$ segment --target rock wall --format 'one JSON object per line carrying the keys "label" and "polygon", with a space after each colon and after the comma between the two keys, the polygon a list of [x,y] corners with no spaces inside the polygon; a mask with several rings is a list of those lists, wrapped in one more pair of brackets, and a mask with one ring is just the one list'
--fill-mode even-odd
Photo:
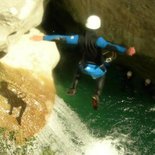
{"label": "rock wall", "polygon": [[[27,139],[33,136],[41,130],[44,126],[49,116],[52,112],[56,92],[55,88],[52,73],[53,68],[55,67],[59,60],[59,53],[55,43],[48,42],[44,41],[37,42],[30,39],[33,35],[45,35],[38,30],[33,28],[40,24],[42,20],[43,14],[43,10],[45,3],[43,3],[43,0],[4,0],[0,5],[0,71],[0,116],[0,127],[6,129],[6,131],[11,131],[15,132],[15,137],[18,142],[22,142]],[[7,137],[6,135],[3,137]]]}
{"label": "rock wall", "polygon": [[[0,121],[0,127],[15,131],[16,133],[16,138],[19,142],[26,138],[27,139],[35,134],[41,130],[44,126],[48,118],[52,111],[54,101],[56,92],[55,90],[54,81],[52,77],[52,70],[56,65],[59,59],[59,54],[55,43],[47,42],[45,41],[37,42],[30,40],[30,37],[35,34],[40,35],[44,35],[36,30],[32,30],[27,34],[22,36],[19,41],[15,44],[8,47],[8,54],[1,59],[0,64],[0,112],[1,116]],[[11,111],[11,107],[13,108]]]}
{"label": "rock wall", "polygon": [[[137,52],[136,56],[132,59],[128,58],[121,58],[120,63],[130,66],[138,72],[141,76],[145,77],[149,77],[155,81],[155,74],[152,68],[155,66],[154,59],[155,61],[155,45],[154,47],[155,39],[155,10],[154,8],[155,4],[155,0],[146,1],[148,0],[137,1],[139,0],[115,0],[111,1],[107,0],[77,0],[61,0],[57,1],[55,0],[51,0],[49,4],[51,6],[45,11],[49,12],[45,15],[43,26],[50,24],[50,29],[54,28],[53,29],[59,32],[63,32],[68,33],[73,32],[79,32],[78,30],[85,25],[85,22],[88,16],[92,14],[95,14],[101,17],[102,21],[102,28],[97,32],[101,35],[103,35],[106,39],[117,43],[122,44],[129,46],[135,46]],[[53,26],[56,22],[57,26]]]}
{"label": "rock wall", "polygon": [[2,2],[1,1],[0,8],[0,51],[3,52],[7,52],[7,48],[9,44],[14,43],[20,38],[20,36],[30,30],[30,28],[34,27],[40,24],[42,20],[43,12],[43,0],[13,0],[15,1],[10,0],[6,0]]}
{"label": "rock wall", "polygon": [[[81,0],[77,1],[78,0],[61,0],[57,3],[56,0],[52,0],[53,6],[65,9],[73,18],[77,23],[82,23],[80,24],[84,25],[86,20],[89,15],[94,14],[95,14],[101,17],[102,21],[102,26],[100,30],[100,34],[104,34],[107,39],[114,40],[118,42],[126,44],[130,46],[132,45],[136,46],[137,52],[145,55],[150,56],[155,58],[155,45],[154,47],[155,40],[154,36],[155,32],[155,12],[154,8],[155,4],[155,1],[151,0],[150,1],[144,0],[140,2],[137,0],[112,0],[114,1],[105,0],[99,1],[101,0],[84,0],[86,1]],[[65,20],[65,24],[69,24],[67,23],[70,22]],[[62,24],[64,24],[63,22],[62,20]]]}
{"label": "rock wall", "polygon": [[[128,46],[135,46],[138,55],[133,58],[120,57],[119,61],[125,65],[129,65],[144,77],[151,77],[155,82],[155,73],[153,72],[155,55],[154,37],[155,33],[155,16],[154,9],[155,1],[153,0],[148,1],[144,0],[139,1],[137,0],[115,0],[111,1],[107,0],[77,0],[52,0],[48,3],[48,7],[44,12],[44,7],[48,0],[5,0],[0,5],[0,68],[1,72],[0,83],[0,112],[1,116],[0,121],[0,126],[12,130],[17,131],[18,135],[17,137],[22,139],[27,138],[35,134],[43,127],[46,122],[46,119],[51,112],[55,95],[55,91],[53,79],[51,76],[51,69],[53,69],[59,60],[59,54],[56,45],[53,43],[44,41],[40,42],[34,42],[29,39],[32,34],[42,34],[38,31],[34,30],[30,31],[30,29],[39,25],[44,18],[42,25],[47,26],[51,32],[55,31],[64,33],[73,32],[80,32],[83,30],[85,22],[88,16],[94,13],[102,18],[102,28],[97,32],[108,40],[113,41],[120,44],[124,44]],[[10,110],[11,104],[15,108],[11,111]],[[21,110],[23,112],[22,117],[20,114]]]}

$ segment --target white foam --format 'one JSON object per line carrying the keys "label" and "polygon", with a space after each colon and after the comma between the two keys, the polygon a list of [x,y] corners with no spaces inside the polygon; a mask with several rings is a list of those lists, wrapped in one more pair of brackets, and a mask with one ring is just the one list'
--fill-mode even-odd
{"label": "white foam", "polygon": [[[56,99],[56,103],[54,107],[54,111],[48,122],[46,126],[42,131],[37,137],[38,140],[40,145],[40,149],[43,146],[50,145],[51,150],[58,153],[58,155],[60,154],[67,155],[118,155],[124,154],[124,150],[123,145],[119,144],[119,139],[115,139],[112,137],[106,136],[108,137],[100,138],[100,139],[91,134],[85,124],[83,123],[75,112],[71,110],[61,98],[57,97]],[[118,151],[118,147],[119,145],[119,150]]]}
{"label": "white foam", "polygon": [[[129,136],[121,133],[116,129],[113,130],[109,136],[107,134],[105,137],[99,138],[95,137],[88,129],[86,125],[81,121],[77,113],[74,112],[61,98],[57,97],[56,98],[56,99],[53,112],[43,130],[37,135],[35,140],[29,143],[24,149],[24,155],[39,155],[43,152],[42,151],[48,149],[48,153],[50,149],[55,155],[119,155],[130,154],[135,155],[136,153],[132,151],[132,153],[126,146],[130,146],[132,142],[129,137]],[[7,152],[8,155],[11,155],[14,151],[17,154],[23,154],[23,150],[21,147],[20,149],[11,144],[11,148],[9,145]],[[17,152],[18,149],[18,153]]]}

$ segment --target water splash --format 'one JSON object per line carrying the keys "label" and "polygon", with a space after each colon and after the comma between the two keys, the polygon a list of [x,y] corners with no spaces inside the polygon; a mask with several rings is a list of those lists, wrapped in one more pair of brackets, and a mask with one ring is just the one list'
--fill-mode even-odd
{"label": "water splash", "polygon": [[6,147],[7,148],[7,155],[19,154],[30,155],[28,154],[35,155],[41,155],[45,153],[42,152],[46,152],[45,154],[56,155],[123,155],[128,152],[128,154],[132,154],[133,155],[134,153],[129,152],[128,148],[124,145],[128,140],[129,142],[129,137],[126,135],[121,134],[116,131],[114,131],[111,135],[100,138],[96,138],[88,129],[86,125],[82,122],[76,113],[69,107],[67,105],[61,98],[57,97],[56,98],[56,102],[52,114],[43,130],[35,137],[35,140],[29,141],[29,143],[23,147],[15,147],[15,144],[13,143]]}
{"label": "water splash", "polygon": [[83,123],[75,112],[71,110],[61,98],[57,97],[56,102],[53,113],[46,126],[42,131],[37,137],[38,142],[39,140],[40,148],[40,153],[44,145],[45,146],[50,146],[50,149],[54,151],[56,153],[54,154],[63,155],[108,155],[117,155],[124,154],[124,150],[123,145],[120,144],[118,139],[114,139],[113,137],[108,136],[104,138],[97,138],[92,134],[90,132],[84,123]]}

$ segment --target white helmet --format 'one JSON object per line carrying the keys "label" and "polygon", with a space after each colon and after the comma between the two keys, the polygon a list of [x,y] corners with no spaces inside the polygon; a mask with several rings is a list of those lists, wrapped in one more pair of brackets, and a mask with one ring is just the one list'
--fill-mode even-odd
{"label": "white helmet", "polygon": [[99,17],[95,15],[92,15],[88,17],[86,22],[85,26],[90,29],[95,29],[93,30],[98,29],[101,27],[101,21]]}
{"label": "white helmet", "polygon": [[145,80],[145,85],[149,85],[151,82],[152,81],[148,78],[146,79]]}
{"label": "white helmet", "polygon": [[132,71],[129,70],[127,73],[127,77],[130,78],[132,75]]}

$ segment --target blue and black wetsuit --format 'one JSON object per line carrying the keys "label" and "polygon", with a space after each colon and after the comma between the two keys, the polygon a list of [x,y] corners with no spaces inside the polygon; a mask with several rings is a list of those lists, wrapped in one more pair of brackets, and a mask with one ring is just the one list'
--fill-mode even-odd
{"label": "blue and black wetsuit", "polygon": [[67,43],[65,44],[77,45],[81,48],[80,52],[82,52],[82,56],[81,61],[79,66],[81,71],[86,74],[91,76],[94,79],[104,76],[107,71],[105,66],[104,63],[103,57],[102,55],[103,51],[102,49],[110,51],[114,51],[121,54],[125,53],[127,49],[124,47],[116,44],[110,43],[112,42],[107,41],[102,37],[97,37],[95,33],[90,31],[91,32],[87,32],[86,35],[47,35],[43,37],[44,40],[53,41],[64,41]]}
{"label": "blue and black wetsuit", "polygon": [[89,31],[84,35],[48,35],[44,36],[43,40],[60,41],[62,40],[65,41],[67,45],[68,44],[79,46],[80,48],[79,47],[82,56],[81,59],[80,63],[79,61],[79,66],[75,75],[74,81],[72,85],[71,90],[76,90],[76,89],[81,72],[90,76],[94,79],[95,79],[97,83],[97,87],[95,92],[95,96],[96,95],[99,97],[102,91],[103,85],[104,85],[105,77],[106,72],[107,72],[105,60],[104,61],[103,54],[104,50],[107,51],[112,51],[116,52],[120,54],[124,54],[125,53],[127,49],[124,47],[116,44],[110,43],[112,42],[107,41],[102,37],[97,37],[94,31]]}

